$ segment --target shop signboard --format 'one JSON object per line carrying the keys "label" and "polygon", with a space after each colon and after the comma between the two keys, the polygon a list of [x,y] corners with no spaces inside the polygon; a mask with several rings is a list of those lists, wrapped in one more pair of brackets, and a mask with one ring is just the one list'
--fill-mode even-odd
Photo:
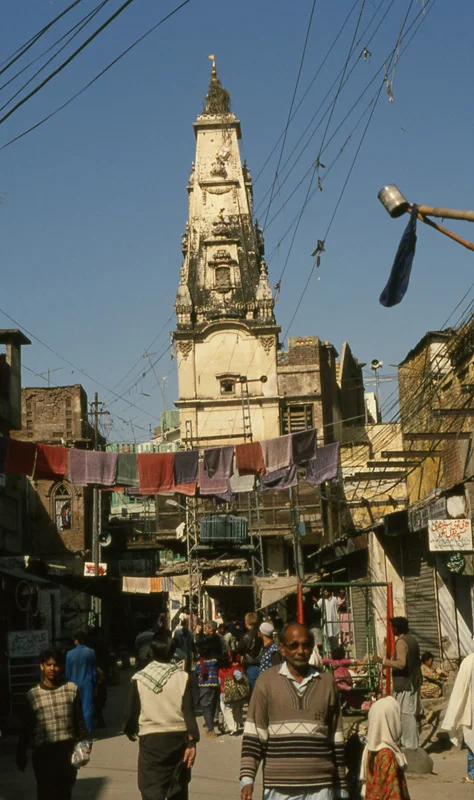
{"label": "shop signboard", "polygon": [[[84,576],[91,577],[96,577],[95,566],[95,562],[84,562]],[[107,571],[107,563],[99,563],[98,568],[98,575],[102,576],[106,575]]]}
{"label": "shop signboard", "polygon": [[8,634],[8,655],[10,659],[23,658],[38,656],[41,651],[48,647],[49,641],[48,630],[42,630],[16,631],[10,631]]}
{"label": "shop signboard", "polygon": [[119,564],[119,576],[130,576],[145,577],[154,575],[155,571],[153,561],[150,559],[135,559],[132,558],[128,559],[120,559]]}
{"label": "shop signboard", "polygon": [[447,515],[446,506],[446,497],[443,496],[414,507],[409,510],[409,531],[414,532],[427,527],[430,520],[445,520]]}
{"label": "shop signboard", "polygon": [[442,520],[429,520],[428,524],[429,542],[429,549],[433,552],[442,552],[451,551],[464,552],[473,550],[472,529],[471,520],[467,519],[444,519]]}

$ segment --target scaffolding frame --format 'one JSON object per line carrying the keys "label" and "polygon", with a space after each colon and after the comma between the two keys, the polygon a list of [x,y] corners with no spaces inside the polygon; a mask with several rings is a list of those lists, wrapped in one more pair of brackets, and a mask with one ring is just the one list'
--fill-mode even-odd
{"label": "scaffolding frame", "polygon": [[[351,602],[353,634],[355,633],[352,590],[356,589],[365,590],[365,649],[368,657],[367,666],[367,680],[365,684],[356,683],[353,689],[370,693],[375,692],[380,688],[382,679],[382,670],[379,664],[370,661],[371,655],[377,655],[374,615],[372,598],[370,592],[371,588],[385,588],[387,592],[387,609],[388,611],[392,584],[387,582],[355,581],[302,581],[303,588],[338,589],[345,588],[347,596],[349,589]],[[325,605],[324,601],[321,605],[321,621],[323,657],[332,657],[328,646],[329,642]],[[386,642],[390,642],[389,619],[389,612],[387,612],[387,629]],[[386,690],[389,695],[389,681],[387,676]]]}
{"label": "scaffolding frame", "polygon": [[[195,615],[199,620],[202,610],[202,577],[199,556],[199,529],[197,515],[198,503],[197,498],[186,496],[186,533],[188,568],[189,584],[189,607],[192,621]],[[250,551],[250,562],[254,597],[256,602],[256,590],[255,577],[263,577],[265,573],[263,543],[261,533],[259,500],[257,491],[253,490],[248,496],[248,507]],[[242,413],[243,435],[244,442],[253,442],[253,437],[251,418],[251,408],[247,377],[240,375]],[[185,430],[184,445],[186,450],[193,449],[194,439],[192,419],[185,420]]]}

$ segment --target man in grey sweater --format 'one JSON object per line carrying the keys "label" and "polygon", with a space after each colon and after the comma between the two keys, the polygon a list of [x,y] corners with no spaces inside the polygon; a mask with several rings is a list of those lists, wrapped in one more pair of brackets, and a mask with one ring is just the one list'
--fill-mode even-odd
{"label": "man in grey sweater", "polygon": [[265,671],[258,679],[249,705],[242,746],[241,771],[241,800],[252,800],[254,783],[259,765],[263,763],[264,800],[289,800],[303,797],[307,800],[333,800],[347,796],[345,785],[344,740],[339,698],[334,679],[330,673],[320,673],[308,663],[314,646],[311,633],[305,625],[289,624],[283,630],[281,640],[281,652],[285,662]]}

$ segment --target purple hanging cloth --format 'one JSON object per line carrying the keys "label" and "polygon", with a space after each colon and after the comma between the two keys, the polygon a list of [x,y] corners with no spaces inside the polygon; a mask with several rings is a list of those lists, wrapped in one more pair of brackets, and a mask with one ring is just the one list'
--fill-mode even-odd
{"label": "purple hanging cloth", "polygon": [[199,465],[199,493],[203,496],[216,495],[227,496],[229,492],[229,479],[225,477],[218,477],[215,475],[211,478],[206,472],[204,462],[200,460]]}
{"label": "purple hanging cloth", "polygon": [[78,449],[71,449],[69,453],[69,481],[74,486],[84,486],[88,485],[107,486],[115,486],[117,469],[118,453],[95,451],[89,451]]}
{"label": "purple hanging cloth", "polygon": [[292,463],[297,464],[303,463],[313,458],[316,452],[316,429],[313,428],[293,433],[291,434],[292,448]]}
{"label": "purple hanging cloth", "polygon": [[188,451],[179,451],[175,453],[174,463],[175,483],[178,485],[198,482],[198,469],[199,455],[197,450],[190,450]]}
{"label": "purple hanging cloth", "polygon": [[224,447],[205,448],[203,460],[205,474],[210,478],[222,479],[229,480],[233,473],[234,457],[234,446],[222,446]]}
{"label": "purple hanging cloth", "polygon": [[418,207],[413,204],[409,222],[402,236],[395,258],[388,281],[380,297],[380,303],[386,307],[392,307],[400,303],[404,297],[408,288],[412,266],[416,248],[417,236],[416,232],[417,222]]}
{"label": "purple hanging cloth", "polygon": [[284,468],[265,475],[260,477],[260,488],[262,491],[277,490],[284,490],[297,486],[297,466],[294,464],[288,468]]}
{"label": "purple hanging cloth", "polygon": [[335,480],[338,474],[339,458],[339,441],[317,449],[315,457],[308,461],[306,467],[306,482],[310,484],[314,484],[318,485],[326,481]]}

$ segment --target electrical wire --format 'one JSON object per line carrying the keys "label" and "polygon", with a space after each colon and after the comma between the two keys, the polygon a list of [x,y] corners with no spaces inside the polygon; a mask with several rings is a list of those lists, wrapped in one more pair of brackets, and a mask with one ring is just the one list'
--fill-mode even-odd
{"label": "electrical wire", "polygon": [[306,54],[316,4],[316,0],[313,0],[310,16],[307,27],[304,44],[300,60],[298,72],[291,101],[286,124],[284,131],[283,138],[275,173],[270,192],[270,200],[267,207],[265,219],[263,225],[264,229],[272,203],[275,186],[278,180],[279,172],[287,137],[288,131],[292,117],[293,107],[295,102],[301,76]]}
{"label": "electrical wire", "polygon": [[360,12],[349,50],[335,97],[331,105],[329,114],[316,160],[312,170],[311,178],[302,207],[297,220],[293,234],[279,280],[280,284],[289,262],[298,231],[305,211],[306,210],[313,185],[317,172],[329,127],[342,89],[348,65],[354,49],[357,34],[365,6],[365,0],[363,0],[361,6]]}
{"label": "electrical wire", "polygon": [[10,109],[7,114],[0,118],[0,125],[5,121],[16,111],[50,82],[54,78],[59,74],[93,41],[113,22],[119,17],[134,0],[124,0],[123,4],[92,34],[58,67],[40,83]]}
{"label": "electrical wire", "polygon": [[38,122],[28,128],[8,141],[0,147],[0,151],[5,149],[40,127],[69,105],[85,92],[136,46],[139,44],[153,32],[191,2],[191,0],[183,0],[183,2],[166,15],[157,23],[150,28],[121,53],[82,88],[54,110],[44,117]]}
{"label": "electrical wire", "polygon": [[6,71],[30,49],[42,36],[62,18],[81,2],[83,0],[75,0],[71,4],[45,26],[37,33],[5,60],[0,63],[0,74],[2,74]]}
{"label": "electrical wire", "polygon": [[71,33],[70,37],[64,43],[9,99],[4,105],[0,107],[0,111],[3,111],[7,106],[11,104],[16,97],[20,95],[23,90],[44,70],[48,67],[71,42],[92,20],[110,0],[103,0],[100,4],[74,26],[62,37],[33,61],[14,76],[6,83],[0,87],[0,91],[12,82],[24,72],[27,71],[32,64],[39,60],[46,54],[56,47],[65,37]]}
{"label": "electrical wire", "polygon": [[[172,321],[174,314],[171,314],[167,321],[163,325],[158,332],[150,344],[143,352],[143,353],[134,364],[128,371],[111,389],[116,390],[121,383],[123,383],[141,362],[144,356],[144,353],[149,352],[154,345],[158,340],[161,335]],[[170,346],[168,346],[166,351],[170,350]]]}
{"label": "electrical wire", "polygon": [[[42,374],[38,373],[33,369],[29,367],[22,361],[22,369],[24,369],[48,383],[48,388],[52,387],[64,390],[71,387],[60,386],[62,385],[55,383]],[[130,421],[124,419],[115,414],[112,416],[117,419],[126,424],[130,425]],[[147,429],[137,424],[134,426],[148,433],[148,429]]]}
{"label": "electrical wire", "polygon": [[[354,157],[331,218],[323,240],[325,242],[334,222],[335,217],[340,206],[340,204],[361,149],[364,140],[373,117],[380,96],[385,84],[383,80],[380,86],[371,112]],[[317,258],[313,263],[303,289],[283,338],[285,340],[292,325],[295,319],[318,262]],[[393,49],[391,57],[388,62],[389,68],[394,55],[398,48],[398,43],[403,40],[402,34],[412,7],[414,0],[410,0],[409,6],[399,35],[397,39],[397,46]],[[412,37],[400,53],[400,57],[413,39]],[[425,21],[427,15],[423,15],[420,25]],[[430,6],[430,10],[436,1],[432,0]],[[407,32],[410,30],[414,23],[413,22]],[[414,36],[420,27],[419,25]],[[421,16],[417,15],[416,19]]]}
{"label": "electrical wire", "polygon": [[[311,126],[317,118],[326,101],[330,96],[332,91],[343,73],[344,65],[334,79],[325,96],[314,113],[308,124],[285,161],[283,167],[284,168],[288,165]],[[397,0],[391,0],[382,18],[368,40],[365,37],[376,17],[383,6],[383,0],[374,13],[353,48],[354,54],[364,40],[366,47],[371,44],[396,1]],[[314,136],[330,110],[333,101],[332,100],[321,119],[315,127],[290,169],[280,184],[280,188],[283,187],[311,142]],[[345,86],[350,79],[360,60],[362,53],[358,52],[355,62],[344,80],[341,89]],[[267,190],[257,207],[256,212],[260,212],[261,205],[268,195],[270,190]],[[265,207],[262,213],[265,213]]]}
{"label": "electrical wire", "polygon": [[[290,122],[294,119],[296,115],[321,71],[343,32],[353,13],[360,0],[356,0],[348,13],[344,22],[335,38],[329,48],[321,63],[301,98],[291,117]],[[285,130],[281,133],[276,142],[253,181],[254,188],[258,181],[275,152],[285,133],[286,127]]]}
{"label": "electrical wire", "polygon": [[121,399],[129,406],[133,407],[149,416],[156,421],[156,417],[134,403],[127,400],[117,393],[109,389],[106,385],[78,367],[72,362],[33,333],[7,313],[4,309],[0,308],[0,312],[12,322],[20,329],[26,332],[26,334],[34,339],[40,344],[59,358],[73,369],[86,377],[86,378],[102,388],[112,393],[116,397]]}

